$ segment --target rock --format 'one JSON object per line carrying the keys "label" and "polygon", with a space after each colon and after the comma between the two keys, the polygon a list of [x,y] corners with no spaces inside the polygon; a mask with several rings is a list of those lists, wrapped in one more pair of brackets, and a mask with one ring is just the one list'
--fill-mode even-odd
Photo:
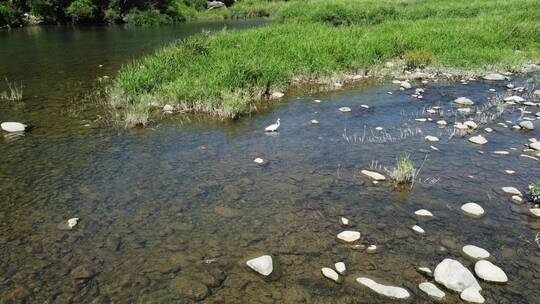
{"label": "rock", "polygon": [[540,141],[536,141],[536,142],[529,143],[529,147],[532,149],[536,150],[540,150]]}
{"label": "rock", "polygon": [[461,206],[461,210],[468,215],[475,217],[479,217],[483,215],[485,213],[483,208],[479,205],[471,202],[472,203],[467,203]]}
{"label": "rock", "polygon": [[226,7],[225,3],[224,3],[220,1],[211,1],[207,3],[207,6],[209,10],[219,8]]}
{"label": "rock", "polygon": [[348,242],[354,242],[360,239],[361,235],[360,232],[354,231],[343,231],[337,235],[337,238],[343,241]]}
{"label": "rock", "polygon": [[361,170],[361,173],[377,181],[382,181],[386,180],[385,176],[379,173],[373,171],[365,170]]}
{"label": "rock", "polygon": [[464,97],[460,97],[456,99],[455,98],[454,103],[461,105],[465,105],[466,106],[475,104],[474,103],[474,102],[468,98]]}
{"label": "rock", "polygon": [[69,228],[71,229],[77,225],[79,220],[79,218],[70,218],[67,222]]}
{"label": "rock", "polygon": [[462,113],[466,114],[471,112],[472,111],[471,108],[467,107],[465,108],[459,108],[456,110],[460,113]]}
{"label": "rock", "polygon": [[1,129],[7,132],[24,132],[27,126],[27,125],[21,123],[15,122],[4,122],[0,124]]}
{"label": "rock", "polygon": [[521,196],[522,194],[517,188],[513,187],[503,187],[501,188],[503,192],[514,195],[519,195]]}
{"label": "rock", "polygon": [[371,108],[367,105],[363,104],[359,106],[363,108],[365,109],[367,109]]}
{"label": "rock", "polygon": [[412,85],[407,81],[401,81],[400,83],[400,87],[404,89],[408,89],[412,88]]}
{"label": "rock", "polygon": [[519,124],[520,127],[527,130],[534,130],[534,126],[532,122],[530,121],[521,121]]}
{"label": "rock", "polygon": [[420,122],[425,122],[428,120],[425,118],[416,118],[415,121]]}
{"label": "rock", "polygon": [[537,217],[540,217],[540,208],[530,208],[529,211],[531,214]]}
{"label": "rock", "polygon": [[493,129],[488,127],[489,128],[485,128],[484,130],[489,133],[493,132]]}
{"label": "rock", "polygon": [[473,143],[477,144],[482,145],[486,144],[488,142],[482,135],[478,135],[476,136],[470,137],[468,140]]}
{"label": "rock", "polygon": [[496,73],[490,73],[492,74],[488,74],[484,76],[483,75],[483,79],[491,81],[502,81],[506,80],[506,77],[503,75]]}
{"label": "rock", "polygon": [[445,293],[432,283],[428,282],[423,282],[425,283],[420,283],[418,286],[420,290],[421,290],[431,297],[432,297],[436,299],[441,300],[445,297]]}
{"label": "rock", "polygon": [[200,301],[206,298],[209,294],[208,287],[204,284],[190,277],[179,275],[173,279],[170,283],[170,289],[174,292],[185,298],[189,299],[193,301]]}
{"label": "rock", "polygon": [[271,98],[274,99],[279,99],[283,97],[284,95],[284,93],[277,91],[278,92],[274,92],[271,94]]}
{"label": "rock", "polygon": [[344,112],[351,112],[351,108],[347,107],[341,107],[340,106],[339,111]]}
{"label": "rock", "polygon": [[167,104],[163,107],[163,111],[167,112],[171,112],[174,111],[174,107],[172,105],[168,104]]}
{"label": "rock", "polygon": [[434,272],[435,281],[449,289],[454,291],[461,292],[470,287],[474,288],[477,290],[481,290],[481,288],[473,274],[465,267],[461,263],[457,261],[452,259],[446,258],[442,262],[438,264]]}
{"label": "rock", "polygon": [[384,129],[385,128],[378,126],[380,127],[376,127],[375,130],[378,131],[383,131]]}
{"label": "rock", "polygon": [[512,96],[504,98],[504,101],[507,102],[513,102],[517,103],[525,101],[526,100],[519,96]]}
{"label": "rock", "polygon": [[246,263],[250,268],[264,276],[267,276],[271,274],[273,270],[273,264],[272,257],[268,255],[264,255],[250,260],[249,259]]}
{"label": "rock", "polygon": [[90,279],[96,275],[96,273],[90,268],[84,265],[80,265],[71,271],[71,275],[74,280],[79,281],[86,281]]}
{"label": "rock", "polygon": [[341,217],[340,220],[342,224],[346,226],[347,225],[349,225],[350,221],[350,220],[344,217]]}
{"label": "rock", "polygon": [[375,253],[377,250],[377,246],[375,245],[369,245],[366,250],[368,254],[369,253]]}
{"label": "rock", "polygon": [[265,161],[261,158],[256,158],[255,160],[254,158],[254,163],[259,164],[263,164],[264,162]]}
{"label": "rock", "polygon": [[339,276],[337,272],[332,269],[327,267],[323,267],[321,270],[322,273],[325,277],[334,281],[337,282],[339,281]]}
{"label": "rock", "polygon": [[359,283],[369,288],[377,293],[391,298],[402,299],[406,299],[410,297],[409,292],[405,289],[400,287],[388,286],[380,284],[371,279],[363,277],[360,277],[355,280]]}
{"label": "rock", "polygon": [[339,263],[335,263],[335,265],[334,265],[337,272],[341,273],[339,274],[344,274],[346,270],[346,267],[344,263],[342,262],[337,262]]}
{"label": "rock", "polygon": [[439,120],[438,122],[437,120],[437,125],[440,126],[446,126],[447,124],[448,123],[444,120]]}
{"label": "rock", "polygon": [[436,147],[432,145],[431,144],[430,148],[435,151],[439,151],[441,150]]}
{"label": "rock", "polygon": [[521,196],[515,195],[514,194],[511,198],[513,202],[518,203],[516,204],[521,204],[523,202],[523,198],[522,200]]}
{"label": "rock", "polygon": [[490,253],[486,250],[482,248],[472,245],[467,245],[462,248],[462,251],[469,257],[475,259],[486,259],[490,257]]}
{"label": "rock", "polygon": [[421,267],[417,268],[417,271],[423,274],[427,275],[431,277],[433,276],[433,274],[430,268],[426,267]]}
{"label": "rock", "polygon": [[493,282],[504,283],[508,281],[508,278],[504,271],[499,267],[495,265],[489,261],[481,260],[475,263],[474,269],[477,276],[483,280]]}
{"label": "rock", "polygon": [[434,136],[428,135],[429,136],[425,136],[425,140],[431,142],[438,142],[439,140],[440,139]]}
{"label": "rock", "polygon": [[515,174],[515,171],[513,170],[505,170],[505,173],[510,174],[510,175]]}
{"label": "rock", "polygon": [[509,153],[508,151],[500,150],[496,150],[498,151],[494,151],[493,154],[500,155],[508,155]]}
{"label": "rock", "polygon": [[424,209],[420,209],[416,211],[415,210],[415,215],[423,217],[433,217],[433,214],[429,211]]}
{"label": "rock", "polygon": [[462,123],[466,126],[471,129],[477,129],[478,127],[478,125],[473,121],[465,121],[467,122]]}
{"label": "rock", "polygon": [[312,121],[311,119],[311,124],[319,124],[319,121],[314,119]]}
{"label": "rock", "polygon": [[485,300],[481,294],[480,294],[479,290],[473,287],[470,287],[461,292],[460,297],[463,300],[470,303],[480,303],[480,304],[485,302]]}
{"label": "rock", "polygon": [[424,229],[417,225],[415,225],[410,228],[415,232],[419,234],[423,234],[425,233]]}

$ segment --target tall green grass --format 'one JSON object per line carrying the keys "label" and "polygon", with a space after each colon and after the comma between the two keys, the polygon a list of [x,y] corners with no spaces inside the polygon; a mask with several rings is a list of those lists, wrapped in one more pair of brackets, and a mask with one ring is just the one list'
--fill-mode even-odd
{"label": "tall green grass", "polygon": [[[224,118],[231,117],[250,111],[254,102],[263,99],[273,90],[282,90],[291,85],[294,79],[319,79],[354,72],[375,69],[387,61],[415,52],[428,56],[431,66],[469,69],[490,66],[507,68],[540,58],[540,35],[539,12],[531,8],[532,0],[489,1],[490,5],[479,2],[426,0],[422,1],[370,1],[334,0],[325,5],[322,1],[289,3],[279,15],[280,24],[240,31],[223,31],[210,35],[199,35],[161,49],[153,55],[135,61],[121,70],[113,84],[114,99],[117,105],[137,104],[137,109],[148,109],[151,104],[174,103],[184,110],[210,113]],[[356,8],[363,3],[371,15],[366,19],[363,13],[350,11],[352,15],[345,23],[327,22],[328,11],[347,16],[339,7],[346,4]],[[323,6],[324,15],[318,14],[316,3]],[[392,16],[392,6],[400,13]]]}

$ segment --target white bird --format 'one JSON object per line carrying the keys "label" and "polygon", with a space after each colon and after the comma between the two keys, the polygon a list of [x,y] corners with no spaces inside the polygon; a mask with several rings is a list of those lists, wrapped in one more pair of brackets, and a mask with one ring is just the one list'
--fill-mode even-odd
{"label": "white bird", "polygon": [[280,125],[280,119],[278,118],[275,124],[270,125],[267,127],[265,129],[266,132],[276,132]]}
{"label": "white bird", "polygon": [[76,226],[79,220],[79,218],[72,218],[68,220],[67,223],[70,229],[71,229],[75,226]]}

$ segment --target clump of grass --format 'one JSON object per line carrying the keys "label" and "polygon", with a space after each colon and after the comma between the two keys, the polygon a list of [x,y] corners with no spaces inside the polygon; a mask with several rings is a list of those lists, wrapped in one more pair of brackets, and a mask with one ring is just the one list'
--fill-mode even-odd
{"label": "clump of grass", "polygon": [[125,127],[128,128],[140,127],[144,127],[148,125],[149,115],[149,108],[144,104],[141,103],[137,104],[132,104],[128,105],[125,109]]}
{"label": "clump of grass", "polygon": [[404,61],[406,66],[411,69],[419,68],[423,68],[432,63],[433,57],[429,52],[422,50],[416,50],[408,52],[404,55]]}
{"label": "clump of grass", "polygon": [[8,88],[8,91],[6,91],[0,94],[0,99],[11,101],[21,101],[23,97],[23,89],[22,82],[19,86],[18,84],[9,82],[7,78],[5,78],[6,83]]}
{"label": "clump of grass", "polygon": [[[152,95],[154,100],[163,100],[176,105],[186,112],[204,112],[224,118],[231,118],[249,112],[255,103],[267,100],[265,93],[277,88],[288,88],[299,79],[321,84],[321,80],[358,71],[375,71],[387,61],[420,50],[428,54],[434,68],[452,68],[475,69],[487,66],[505,68],[519,66],[523,63],[540,58],[540,27],[537,21],[540,17],[540,10],[534,9],[538,2],[533,0],[487,1],[475,1],[472,9],[466,1],[447,1],[433,0],[408,2],[379,1],[394,8],[390,10],[380,8],[376,1],[331,0],[328,5],[320,1],[298,1],[285,6],[288,16],[281,19],[283,23],[240,31],[228,30],[209,35],[198,35],[179,43],[175,43],[129,65],[122,69],[112,84],[113,92],[131,104],[145,102],[141,95]],[[345,16],[347,26],[336,26],[325,17],[332,14]],[[369,19],[349,8],[356,8],[363,5],[375,7],[369,11]],[[316,9],[318,4],[324,7],[323,14],[311,14],[310,9]],[[415,64],[426,64],[425,56],[414,60]],[[380,21],[370,23],[372,17]],[[143,105],[140,109],[149,109]]]}
{"label": "clump of grass", "polygon": [[399,158],[395,167],[389,170],[390,177],[394,180],[395,184],[400,185],[412,183],[415,177],[416,173],[416,169],[414,168],[414,164],[410,158],[409,154],[402,154]]}

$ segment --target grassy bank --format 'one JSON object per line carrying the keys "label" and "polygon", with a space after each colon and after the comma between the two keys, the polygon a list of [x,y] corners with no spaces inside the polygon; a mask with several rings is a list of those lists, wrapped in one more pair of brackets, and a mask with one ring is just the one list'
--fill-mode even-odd
{"label": "grassy bank", "polygon": [[421,59],[418,63],[427,63],[436,68],[456,68],[469,69],[486,68],[501,69],[514,67],[526,62],[540,59],[540,12],[534,8],[537,2],[528,0],[492,1],[410,1],[369,1],[336,0],[330,1],[300,1],[283,5],[275,11],[276,25],[241,31],[224,31],[210,35],[199,35],[164,48],[150,56],[137,60],[120,71],[111,88],[110,101],[115,106],[127,109],[130,124],[143,124],[152,105],[174,104],[179,111],[198,111],[229,118],[251,110],[254,102],[259,101],[275,90],[284,90],[294,83],[317,79],[340,78],[346,73],[373,71],[389,60],[403,57]]}

